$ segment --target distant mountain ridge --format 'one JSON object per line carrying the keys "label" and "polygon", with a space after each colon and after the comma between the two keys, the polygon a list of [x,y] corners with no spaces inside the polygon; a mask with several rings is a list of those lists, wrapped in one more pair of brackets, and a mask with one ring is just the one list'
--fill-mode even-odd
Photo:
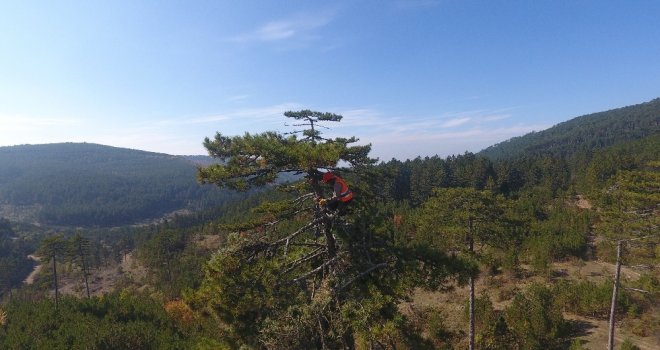
{"label": "distant mountain ridge", "polygon": [[217,159],[213,158],[209,156],[203,155],[182,155],[184,156],[179,156],[189,161],[198,166],[206,166],[217,163],[221,162]]}
{"label": "distant mountain ridge", "polygon": [[565,157],[583,151],[591,152],[618,144],[643,138],[660,132],[660,97],[648,102],[582,116],[558,124],[548,129],[538,132],[534,132],[502,142],[484,149],[477,154],[494,160],[514,158],[521,155],[534,156],[545,155],[559,157]]}
{"label": "distant mountain ridge", "polygon": [[[196,182],[196,168],[218,161],[208,156],[178,156],[86,143],[59,143],[55,144],[0,147],[0,217],[11,217],[48,224],[70,226],[117,226],[134,223],[157,217],[176,210],[208,208],[220,204],[236,195],[210,185],[202,186]],[[583,159],[590,159],[594,152],[646,138],[652,147],[660,132],[660,97],[645,103],[582,116],[556,125],[546,130],[513,138],[487,148],[476,154],[495,160],[507,160],[543,157],[566,159],[579,155]]]}
{"label": "distant mountain ridge", "polygon": [[61,225],[100,226],[112,226],[134,223],[180,209],[196,209],[220,203],[229,195],[213,186],[202,186],[196,182],[196,165],[202,158],[195,160],[184,157],[87,143],[60,143],[53,144],[0,147],[0,216],[10,216],[10,212],[19,208],[30,208],[35,212],[32,219],[42,223]]}

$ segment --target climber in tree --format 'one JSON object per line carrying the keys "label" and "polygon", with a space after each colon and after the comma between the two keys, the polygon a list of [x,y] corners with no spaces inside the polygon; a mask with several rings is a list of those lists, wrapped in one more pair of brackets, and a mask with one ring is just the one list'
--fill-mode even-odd
{"label": "climber in tree", "polygon": [[329,199],[320,198],[319,203],[322,207],[324,204],[329,211],[337,211],[339,215],[343,215],[346,208],[353,198],[353,193],[349,188],[345,181],[342,178],[331,172],[327,172],[322,175],[321,181],[331,185],[333,189],[333,196]]}

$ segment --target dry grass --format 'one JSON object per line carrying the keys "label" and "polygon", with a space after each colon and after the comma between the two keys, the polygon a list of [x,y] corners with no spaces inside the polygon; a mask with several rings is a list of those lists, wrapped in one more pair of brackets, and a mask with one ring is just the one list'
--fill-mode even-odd
{"label": "dry grass", "polygon": [[[132,254],[128,253],[122,259],[121,263],[115,264],[110,264],[107,266],[91,270],[88,280],[91,296],[99,296],[130,285],[137,287],[142,286],[147,275],[147,269],[139,264]],[[84,280],[79,270],[65,272],[70,269],[61,268],[62,273],[58,275],[59,283],[59,292],[63,295],[70,295],[78,297],[86,297],[86,293]],[[29,282],[33,282],[35,277],[39,272],[43,265],[37,265]],[[50,294],[55,294],[53,289]]]}
{"label": "dry grass", "polygon": [[[583,346],[587,349],[599,350],[607,348],[608,332],[608,321],[584,317],[567,313],[563,316],[568,320],[579,326],[580,332],[578,339],[584,342]],[[615,333],[615,348],[618,349],[625,339],[630,339],[634,345],[638,346],[642,350],[655,350],[660,349],[660,333],[644,337],[634,334],[632,330],[628,328],[628,324],[624,324],[618,323]]]}
{"label": "dry grass", "polygon": [[[502,310],[508,306],[516,292],[526,290],[529,285],[539,282],[549,284],[561,279],[576,280],[586,280],[600,283],[609,278],[613,278],[615,265],[600,261],[585,261],[576,258],[566,261],[551,264],[551,272],[549,277],[535,276],[531,274],[528,267],[523,266],[520,278],[507,275],[488,276],[482,273],[475,286],[477,296],[488,295],[496,310]],[[403,304],[401,310],[408,315],[417,310],[435,309],[442,313],[444,326],[453,333],[467,332],[467,323],[464,310],[469,293],[468,287],[460,287],[448,292],[431,292],[418,290],[414,293],[412,302]],[[645,321],[638,319],[626,318],[624,322],[618,323],[615,335],[617,344],[622,343],[625,339],[629,339],[642,350],[660,349],[660,304],[641,316],[653,319]],[[586,349],[605,349],[607,344],[608,321],[588,318],[566,313],[565,318],[574,323],[578,331],[577,338],[583,342]],[[635,281],[641,276],[640,272],[633,268],[623,266],[621,276],[623,283]]]}

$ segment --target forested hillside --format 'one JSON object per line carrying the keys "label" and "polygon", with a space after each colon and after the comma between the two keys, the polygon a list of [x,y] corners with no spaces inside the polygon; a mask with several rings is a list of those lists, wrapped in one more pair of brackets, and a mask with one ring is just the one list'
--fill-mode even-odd
{"label": "forested hillside", "polygon": [[175,210],[207,208],[220,203],[231,195],[210,186],[200,186],[195,179],[196,166],[193,162],[176,156],[90,144],[63,143],[43,145],[26,145],[0,148],[0,213],[6,216],[22,217],[46,224],[69,226],[120,226],[158,217]]}
{"label": "forested hillside", "polygon": [[582,116],[566,121],[546,130],[531,133],[520,137],[516,137],[489,147],[478,153],[478,154],[491,159],[512,159],[521,156],[539,156],[544,155],[556,157],[564,157],[583,152],[593,152],[616,144],[635,140],[655,134],[660,133],[660,97],[651,101],[635,105]]}
{"label": "forested hillside", "polygon": [[[369,156],[370,146],[354,146],[354,137],[325,139],[316,127],[341,122],[341,115],[306,111],[284,113],[307,128],[295,134],[264,133],[230,137],[219,134],[203,143],[217,159],[198,169],[198,179],[239,192],[267,186],[263,191],[249,193],[234,203],[220,205],[212,215],[181,216],[157,225],[102,231],[69,231],[40,240],[38,252],[47,265],[32,285],[18,288],[15,277],[6,272],[0,313],[0,348],[186,349],[465,349],[471,344],[477,349],[605,349],[617,258],[617,242],[621,242],[623,271],[614,303],[616,310],[616,348],[654,350],[660,342],[660,235],[660,135],[657,128],[659,99],[649,103],[571,120],[545,132],[525,136],[527,147],[515,139],[493,147],[499,151],[515,143],[521,150],[512,155],[486,156],[488,152],[375,163]],[[2,243],[13,252],[2,256],[7,265],[19,260],[27,247],[35,248],[34,234],[5,220],[0,222]],[[319,199],[331,196],[329,185],[322,182],[321,173],[330,170],[344,178],[355,196],[345,212],[332,211]],[[87,277],[94,283],[110,275],[118,276],[113,292],[86,292]],[[295,183],[273,186],[279,174],[299,174]],[[57,297],[61,287],[67,296]]]}

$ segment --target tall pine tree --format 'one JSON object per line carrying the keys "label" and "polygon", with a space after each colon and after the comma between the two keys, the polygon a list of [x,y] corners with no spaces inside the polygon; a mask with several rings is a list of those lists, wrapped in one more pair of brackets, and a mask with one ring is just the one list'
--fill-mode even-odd
{"label": "tall pine tree", "polygon": [[[356,138],[324,138],[321,132],[324,122],[340,122],[341,115],[305,110],[285,113],[286,117],[296,120],[303,129],[287,134],[268,132],[260,134],[228,137],[218,133],[214,140],[206,139],[204,144],[211,154],[224,162],[199,169],[199,180],[242,191],[273,183],[281,173],[292,173],[304,176],[304,180],[283,188],[289,193],[288,199],[277,202],[266,202],[254,209],[252,217],[259,213],[259,218],[223,228],[232,231],[227,244],[210,260],[202,287],[186,299],[195,309],[210,312],[219,320],[221,337],[235,345],[245,344],[256,347],[275,348],[349,348],[386,343],[408,342],[418,347],[423,346],[423,341],[406,330],[406,323],[397,306],[415,287],[438,288],[451,277],[465,277],[471,269],[462,260],[450,257],[423,244],[413,244],[393,225],[391,208],[379,205],[378,173],[370,166],[375,162],[368,157],[370,145],[355,146]],[[319,170],[341,172],[355,193],[353,213],[343,217],[328,215],[314,199],[324,195]],[[338,168],[343,163],[350,168]],[[322,232],[317,239],[314,232]]]}

